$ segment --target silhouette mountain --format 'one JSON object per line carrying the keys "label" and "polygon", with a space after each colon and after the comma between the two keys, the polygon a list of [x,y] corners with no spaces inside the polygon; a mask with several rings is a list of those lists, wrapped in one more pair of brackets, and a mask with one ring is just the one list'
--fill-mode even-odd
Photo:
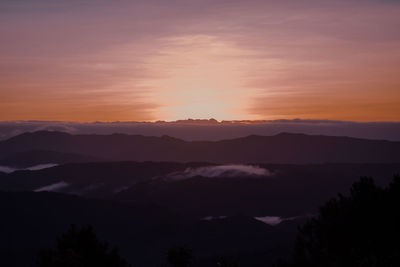
{"label": "silhouette mountain", "polygon": [[298,164],[336,162],[347,163],[387,163],[400,162],[400,142],[395,142],[380,140],[371,140],[346,137],[339,137],[285,133],[272,136],[258,136],[254,135],[242,138],[217,141],[199,141],[189,142],[168,136],[158,137],[119,134],[107,135],[72,135],[61,132],[40,131],[31,133],[25,133],[7,140],[0,142],[0,158],[5,158],[18,153],[34,150],[44,150],[65,153],[73,153],[107,160],[158,161],[165,161],[192,162],[196,161],[222,163],[291,163]]}

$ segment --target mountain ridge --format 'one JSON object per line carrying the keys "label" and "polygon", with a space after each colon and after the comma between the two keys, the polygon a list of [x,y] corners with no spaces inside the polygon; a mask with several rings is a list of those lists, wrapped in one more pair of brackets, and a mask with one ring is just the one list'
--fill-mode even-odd
{"label": "mountain ridge", "polygon": [[228,139],[217,141],[185,141],[181,139],[165,135],[161,137],[140,135],[114,134],[109,135],[87,134],[73,135],[68,133],[55,131],[39,131],[30,133],[25,133],[0,142],[0,158],[9,157],[18,153],[34,150],[42,150],[83,155],[89,157],[121,161],[125,160],[132,161],[165,161],[192,162],[196,161],[220,163],[289,163],[298,164],[321,163],[391,163],[400,162],[400,142],[381,140],[375,140],[341,136],[310,135],[304,134],[283,132],[273,136],[251,135],[240,138]]}

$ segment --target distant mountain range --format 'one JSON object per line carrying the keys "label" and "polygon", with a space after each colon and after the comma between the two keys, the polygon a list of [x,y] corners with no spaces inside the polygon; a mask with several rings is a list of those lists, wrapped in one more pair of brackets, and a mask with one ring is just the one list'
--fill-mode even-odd
{"label": "distant mountain range", "polygon": [[137,122],[133,121],[115,122],[92,122],[88,123],[53,121],[0,121],[0,140],[6,140],[25,132],[45,131],[43,130],[66,132],[72,134],[95,134],[107,135],[115,133],[132,134],[138,134],[146,136],[156,136],[160,137],[166,135],[188,141],[214,141],[237,138],[253,135],[271,136],[282,132],[299,133],[316,135],[339,136],[346,136],[358,138],[374,139],[381,140],[400,141],[400,122],[359,122],[324,120],[305,120],[301,119],[257,121],[250,120],[242,121],[233,121],[199,120],[191,119],[167,122]]}
{"label": "distant mountain range", "polygon": [[25,133],[0,142],[0,164],[9,166],[48,163],[88,162],[105,160],[110,161],[166,161],[189,162],[236,163],[286,163],[297,164],[320,163],[395,163],[400,162],[400,142],[360,139],[356,138],[284,133],[271,136],[261,136],[253,135],[241,138],[217,141],[195,141],[191,142],[167,136],[156,137],[137,135],[116,134],[108,135],[72,135],[64,132],[48,131],[40,131],[31,133]]}

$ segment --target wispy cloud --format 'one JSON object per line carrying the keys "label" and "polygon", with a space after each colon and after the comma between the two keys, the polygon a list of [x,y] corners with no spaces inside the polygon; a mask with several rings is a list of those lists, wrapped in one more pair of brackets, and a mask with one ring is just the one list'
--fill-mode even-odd
{"label": "wispy cloud", "polygon": [[63,189],[68,187],[69,185],[69,184],[63,181],[60,182],[46,186],[35,189],[34,192],[41,192],[45,191],[54,192],[58,192]]}
{"label": "wispy cloud", "polygon": [[194,168],[189,168],[181,172],[177,172],[167,175],[168,179],[178,180],[191,178],[194,177],[199,176],[212,178],[221,177],[227,177],[225,178],[234,177],[248,176],[259,177],[263,177],[273,175],[266,169],[262,168],[258,166],[248,165],[234,164],[229,165],[225,165],[209,166]]}
{"label": "wispy cloud", "polygon": [[53,167],[58,166],[58,164],[50,163],[46,163],[48,164],[43,164],[35,165],[30,167],[24,168],[15,168],[7,166],[0,166],[0,172],[11,173],[18,170],[29,170],[34,171],[49,168]]}

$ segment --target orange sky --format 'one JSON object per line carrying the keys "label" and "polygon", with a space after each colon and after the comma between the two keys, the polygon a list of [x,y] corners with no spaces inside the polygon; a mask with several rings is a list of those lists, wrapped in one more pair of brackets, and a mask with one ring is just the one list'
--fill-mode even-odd
{"label": "orange sky", "polygon": [[292,118],[367,121],[400,121],[400,11],[400,3],[396,1],[363,0],[338,1],[265,1],[257,0],[193,1],[173,0],[109,1],[59,0],[17,1],[5,0],[0,3],[0,120],[49,120],[90,121],[171,120],[191,118],[242,119],[271,119]]}

